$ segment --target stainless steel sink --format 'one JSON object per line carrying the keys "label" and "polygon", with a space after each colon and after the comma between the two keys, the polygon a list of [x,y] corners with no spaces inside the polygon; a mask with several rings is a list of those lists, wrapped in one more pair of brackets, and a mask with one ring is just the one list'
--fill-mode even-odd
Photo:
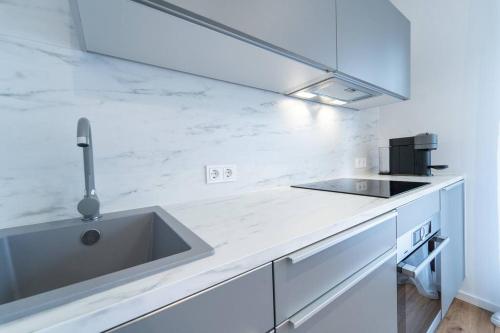
{"label": "stainless steel sink", "polygon": [[159,207],[153,207],[103,215],[100,220],[83,223],[80,219],[74,219],[0,230],[0,324],[41,310],[68,302],[100,291],[213,254],[213,249],[206,243],[174,218]]}

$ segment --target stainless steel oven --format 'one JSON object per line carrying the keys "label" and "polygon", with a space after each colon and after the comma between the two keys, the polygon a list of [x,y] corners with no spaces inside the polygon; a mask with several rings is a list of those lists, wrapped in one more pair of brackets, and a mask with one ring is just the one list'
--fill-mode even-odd
{"label": "stainless steel oven", "polygon": [[437,216],[416,227],[399,237],[397,242],[398,248],[398,271],[397,275],[398,287],[398,333],[421,333],[434,332],[441,320],[441,288],[440,284],[441,276],[441,251],[449,244],[449,239],[440,237],[439,217]]}

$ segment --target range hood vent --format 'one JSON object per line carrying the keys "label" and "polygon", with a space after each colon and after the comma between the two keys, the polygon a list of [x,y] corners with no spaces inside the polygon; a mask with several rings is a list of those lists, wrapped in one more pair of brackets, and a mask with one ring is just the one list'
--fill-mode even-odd
{"label": "range hood vent", "polygon": [[323,81],[316,83],[292,93],[290,95],[298,98],[331,105],[344,106],[348,104],[382,95],[381,93],[373,90],[335,77],[331,77]]}

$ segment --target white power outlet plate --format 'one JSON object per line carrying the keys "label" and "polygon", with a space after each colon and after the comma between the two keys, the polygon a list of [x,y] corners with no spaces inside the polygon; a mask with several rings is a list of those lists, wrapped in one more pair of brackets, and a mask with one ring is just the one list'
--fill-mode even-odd
{"label": "white power outlet plate", "polygon": [[355,168],[359,169],[366,168],[367,166],[367,158],[365,157],[357,157],[359,158],[355,158]]}
{"label": "white power outlet plate", "polygon": [[208,165],[205,167],[206,171],[206,180],[207,184],[219,183],[226,182],[231,182],[236,180],[236,165]]}

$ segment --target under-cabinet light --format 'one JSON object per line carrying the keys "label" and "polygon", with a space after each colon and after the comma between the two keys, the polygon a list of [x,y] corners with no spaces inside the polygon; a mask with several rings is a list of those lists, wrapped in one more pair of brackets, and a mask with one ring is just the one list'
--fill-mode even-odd
{"label": "under-cabinet light", "polygon": [[317,95],[315,94],[303,91],[300,91],[293,94],[293,95],[299,98],[307,99],[311,99],[315,97],[317,97]]}

